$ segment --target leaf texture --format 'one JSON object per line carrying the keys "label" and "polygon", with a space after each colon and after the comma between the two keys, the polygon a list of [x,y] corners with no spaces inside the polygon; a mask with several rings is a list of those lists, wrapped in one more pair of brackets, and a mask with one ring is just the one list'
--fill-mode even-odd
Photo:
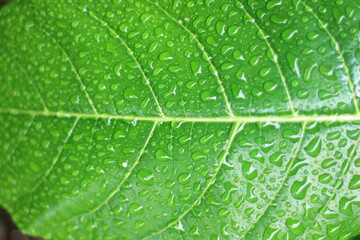
{"label": "leaf texture", "polygon": [[29,0],[14,2],[0,11],[0,154],[0,203],[10,211],[18,225],[26,233],[51,239],[339,239],[347,239],[360,233],[360,157],[359,153],[360,125],[359,97],[360,93],[360,50],[359,46],[360,4],[357,0],[288,0],[198,0],[194,1],[172,0],[115,0],[111,1],[89,0]]}

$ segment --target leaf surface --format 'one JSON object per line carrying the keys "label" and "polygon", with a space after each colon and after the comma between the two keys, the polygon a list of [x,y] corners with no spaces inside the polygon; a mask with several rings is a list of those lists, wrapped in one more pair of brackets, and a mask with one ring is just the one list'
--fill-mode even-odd
{"label": "leaf surface", "polygon": [[359,46],[360,6],[357,0],[341,1],[217,0],[182,1],[178,0],[136,1],[31,0],[14,2],[0,11],[0,136],[0,187],[0,204],[6,207],[24,232],[50,239],[346,239],[360,233],[360,157],[359,153],[360,123],[359,97],[360,93],[360,50]]}

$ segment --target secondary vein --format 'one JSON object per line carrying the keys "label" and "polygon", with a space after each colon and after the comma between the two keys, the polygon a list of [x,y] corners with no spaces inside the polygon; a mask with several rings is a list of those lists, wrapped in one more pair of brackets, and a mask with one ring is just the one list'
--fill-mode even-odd
{"label": "secondary vein", "polygon": [[104,200],[94,208],[87,212],[76,216],[72,218],[61,223],[61,224],[65,224],[79,218],[83,216],[86,216],[92,214],[96,212],[109,202],[120,190],[123,185],[133,172],[136,166],[138,165],[141,158],[144,152],[150,141],[150,140],[154,133],[156,127],[158,123],[154,121],[154,123],[145,142],[138,155],[138,156],[127,173],[126,173],[124,177],[116,187],[114,190],[112,190],[105,200]]}
{"label": "secondary vein", "polygon": [[[273,60],[276,66],[280,76],[282,83],[284,87],[290,108],[293,115],[297,115],[297,113],[295,109],[293,101],[291,97],[290,91],[284,74],[278,62],[277,57],[278,56],[275,51],[270,42],[268,41],[266,36],[263,30],[256,22],[257,21],[251,21],[258,30],[262,36],[262,38],[265,42],[267,46],[271,52],[274,57],[274,59]],[[245,8],[244,4],[239,0],[238,2],[242,4],[242,6],[241,8],[248,17],[255,20],[252,16]]]}
{"label": "secondary vein", "polygon": [[285,185],[286,182],[289,176],[290,172],[296,161],[296,159],[301,149],[301,148],[305,134],[306,126],[307,122],[304,122],[301,128],[300,139],[296,147],[292,158],[290,162],[287,167],[286,171],[285,176],[281,182],[273,197],[264,208],[260,215],[256,218],[254,222],[251,223],[247,228],[248,230],[242,235],[243,239],[245,239],[246,235],[250,232],[253,226],[258,223],[261,218],[263,217],[270,207],[275,201],[281,191]]}
{"label": "secondary vein", "polygon": [[48,111],[48,108],[45,99],[37,86],[34,81],[29,75],[27,71],[25,69],[12,54],[9,54],[7,50],[6,52],[5,50],[1,52],[5,54],[14,62],[14,63],[26,77],[34,88],[39,97],[42,107],[43,105],[44,111]]}
{"label": "secondary vein", "polygon": [[70,57],[61,44],[55,37],[45,30],[36,25],[33,25],[46,36],[50,38],[56,45],[64,55],[66,59],[66,61],[70,64],[71,70],[75,75],[77,80],[79,81],[81,88],[81,89],[85,94],[85,96],[89,103],[92,109],[95,113],[99,113],[98,112],[91,97],[90,96],[82,79],[79,73]]}
{"label": "secondary vein", "polygon": [[26,138],[30,130],[33,125],[35,119],[35,115],[32,115],[31,118],[30,122],[27,127],[25,131],[23,133],[19,139],[18,143],[14,145],[14,147],[12,151],[10,153],[6,158],[4,162],[0,164],[0,168],[4,168],[2,167],[9,162],[17,151],[20,146]]}
{"label": "secondary vein", "polygon": [[216,178],[218,175],[222,166],[226,159],[226,158],[229,154],[230,149],[234,141],[239,129],[240,123],[234,123],[233,127],[232,127],[229,139],[227,144],[225,150],[224,154],[219,163],[213,175],[210,179],[208,184],[207,184],[205,188],[195,201],[180,215],[179,215],[177,219],[169,224],[165,227],[158,231],[149,235],[149,236],[144,237],[143,240],[156,236],[173,226],[186,216],[201,200],[216,180]]}
{"label": "secondary vein", "polygon": [[226,107],[227,110],[230,116],[234,116],[230,101],[228,97],[224,86],[221,79],[219,77],[219,72],[211,60],[213,58],[206,52],[205,47],[194,33],[178,20],[174,17],[157,3],[154,3],[148,0],[145,0],[149,3],[152,4],[157,7],[169,18],[173,21],[181,26],[196,42],[205,56],[207,61],[210,66],[219,85],[225,101]]}
{"label": "secondary vein", "polygon": [[318,211],[313,220],[308,226],[308,227],[303,234],[303,236],[306,236],[307,232],[310,231],[315,224],[319,216],[325,212],[326,211],[329,204],[336,196],[337,191],[343,186],[343,181],[346,175],[349,171],[351,165],[355,160],[356,152],[359,148],[360,138],[360,134],[354,144],[354,146],[350,154],[349,155],[349,159],[346,163],[340,176],[334,185],[334,190],[330,197],[327,200],[320,210]]}
{"label": "secondary vein", "polygon": [[335,50],[336,52],[339,56],[343,64],[342,63],[347,79],[348,77],[348,82],[351,94],[353,95],[353,101],[355,109],[358,114],[360,113],[360,109],[358,103],[357,104],[357,99],[354,82],[353,81],[351,77],[350,71],[348,67],[343,54],[341,50],[339,42],[338,42],[334,36],[330,31],[327,26],[319,17],[310,6],[307,5],[304,1],[300,0],[301,3],[306,9],[318,22],[321,26],[324,31],[328,34],[331,40],[335,45]]}
{"label": "secondary vein", "polygon": [[79,118],[76,118],[73,123],[64,140],[63,143],[58,151],[58,153],[53,160],[50,166],[43,175],[38,183],[34,184],[33,188],[26,194],[30,194],[34,192],[45,180],[53,169],[56,163],[57,163],[61,156],[63,152],[65,146],[68,142],[71,137],[74,130],[79,120]]}
{"label": "secondary vein", "polygon": [[[165,115],[162,108],[160,103],[152,87],[150,80],[146,75],[144,71],[142,66],[134,54],[134,52],[120,35],[111,27],[109,25],[106,21],[103,20],[98,17],[93,12],[86,9],[82,9],[82,12],[87,12],[91,18],[92,18],[108,29],[121,43],[126,49],[128,53],[136,64],[137,64],[139,70],[142,76],[145,80],[146,81],[146,85],[148,86],[150,91],[157,106],[159,113],[160,111],[161,116],[165,116]],[[79,10],[81,10],[80,7],[74,6],[75,7]],[[71,2],[70,2],[70,3],[74,4]]]}

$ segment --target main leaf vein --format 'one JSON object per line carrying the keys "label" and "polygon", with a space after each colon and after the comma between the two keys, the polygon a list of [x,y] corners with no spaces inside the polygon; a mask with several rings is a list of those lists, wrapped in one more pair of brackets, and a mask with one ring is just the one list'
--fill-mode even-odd
{"label": "main leaf vein", "polygon": [[281,123],[302,122],[360,122],[360,114],[352,114],[330,115],[299,115],[295,116],[289,115],[282,116],[282,115],[254,116],[239,116],[231,117],[227,116],[223,117],[181,117],[183,116],[175,117],[164,117],[142,116],[119,115],[105,114],[92,114],[82,113],[60,112],[50,112],[31,110],[9,109],[0,109],[0,114],[26,115],[43,116],[52,117],[77,118],[94,118],[115,119],[119,119],[133,121],[142,121],[165,122],[235,122],[264,123],[277,122]]}

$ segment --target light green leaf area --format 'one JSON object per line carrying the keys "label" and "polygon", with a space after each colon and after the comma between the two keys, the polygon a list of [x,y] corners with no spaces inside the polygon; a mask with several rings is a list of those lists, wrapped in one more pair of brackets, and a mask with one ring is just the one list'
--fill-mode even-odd
{"label": "light green leaf area", "polygon": [[360,153],[359,149],[360,127],[360,2],[355,0],[141,0],[19,0],[0,10],[0,204],[7,209],[23,232],[49,239],[297,239],[347,239],[360,233]]}

